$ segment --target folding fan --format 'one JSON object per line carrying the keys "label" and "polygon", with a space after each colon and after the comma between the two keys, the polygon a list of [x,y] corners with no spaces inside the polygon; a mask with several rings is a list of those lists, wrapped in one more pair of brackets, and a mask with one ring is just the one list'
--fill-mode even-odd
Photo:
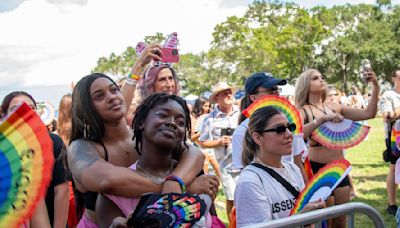
{"label": "folding fan", "polygon": [[197,195],[192,195],[188,193],[179,194],[177,193],[169,193],[167,194],[151,194],[143,196],[137,206],[134,212],[127,222],[128,226],[139,227],[191,227],[205,215],[206,209],[206,203]]}
{"label": "folding fan", "polygon": [[330,149],[345,149],[353,147],[359,144],[368,134],[371,127],[360,124],[348,119],[344,119],[343,121],[336,123],[330,121],[323,124],[313,131],[312,138],[316,141]]}
{"label": "folding fan", "polygon": [[288,119],[289,123],[295,123],[296,125],[296,129],[294,133],[294,134],[298,134],[302,133],[303,124],[302,123],[299,112],[298,111],[288,100],[282,97],[270,95],[266,95],[258,99],[242,112],[244,116],[248,117],[249,118],[254,112],[260,108],[268,106],[271,106],[279,110],[284,114],[285,114]]}
{"label": "folding fan", "polygon": [[17,227],[30,217],[35,209],[38,201],[45,195],[51,179],[53,164],[54,160],[53,153],[52,141],[46,128],[39,117],[28,105],[24,103],[13,113],[1,123],[0,128],[0,227]]}
{"label": "folding fan", "polygon": [[351,166],[349,162],[345,159],[341,159],[332,162],[326,165],[317,172],[309,182],[300,194],[296,201],[295,205],[290,214],[296,214],[300,212],[304,207],[307,203],[319,200],[319,199],[326,200],[330,196],[332,192],[348,174],[351,170]]}
{"label": "folding fan", "polygon": [[398,119],[394,124],[392,128],[391,137],[390,139],[391,143],[391,150],[392,154],[396,156],[400,156],[400,146],[399,148],[400,142],[400,122]]}

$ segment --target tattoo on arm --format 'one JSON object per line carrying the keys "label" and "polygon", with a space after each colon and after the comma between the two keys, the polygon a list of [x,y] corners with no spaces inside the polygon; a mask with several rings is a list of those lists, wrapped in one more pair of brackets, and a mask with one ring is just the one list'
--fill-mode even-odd
{"label": "tattoo on arm", "polygon": [[99,154],[93,144],[90,143],[82,140],[80,140],[70,145],[68,152],[68,163],[73,176],[74,176],[74,180],[78,181],[81,185],[82,184],[82,180],[81,180],[83,172],[101,158]]}

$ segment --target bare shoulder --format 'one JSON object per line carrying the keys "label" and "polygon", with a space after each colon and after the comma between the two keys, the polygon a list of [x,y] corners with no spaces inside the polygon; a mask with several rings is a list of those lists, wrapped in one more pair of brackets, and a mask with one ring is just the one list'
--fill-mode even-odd
{"label": "bare shoulder", "polygon": [[87,140],[79,139],[73,141],[70,145],[68,149],[67,155],[68,161],[68,165],[74,177],[74,179],[80,182],[82,173],[83,171],[93,165],[97,161],[101,159],[98,151],[94,143]]}
{"label": "bare shoulder", "polygon": [[332,102],[328,102],[327,101],[326,106],[332,110],[332,111],[337,113],[341,113],[341,104],[336,103]]}

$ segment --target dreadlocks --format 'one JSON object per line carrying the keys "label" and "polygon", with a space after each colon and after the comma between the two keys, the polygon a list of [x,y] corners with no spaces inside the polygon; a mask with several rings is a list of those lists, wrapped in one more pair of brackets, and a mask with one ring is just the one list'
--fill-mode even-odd
{"label": "dreadlocks", "polygon": [[[138,107],[135,112],[135,116],[132,123],[132,128],[134,133],[133,140],[137,139],[135,143],[135,148],[139,155],[141,155],[141,150],[143,135],[143,129],[140,129],[140,127],[145,120],[151,110],[155,108],[158,105],[164,104],[171,100],[175,101],[180,104],[183,109],[185,113],[185,125],[186,129],[183,141],[184,147],[188,148],[186,142],[188,135],[190,139],[191,125],[190,112],[187,106],[186,101],[178,96],[174,95],[170,95],[163,93],[155,93],[150,96],[143,101]],[[181,143],[173,153],[173,159],[179,160],[181,156]]]}

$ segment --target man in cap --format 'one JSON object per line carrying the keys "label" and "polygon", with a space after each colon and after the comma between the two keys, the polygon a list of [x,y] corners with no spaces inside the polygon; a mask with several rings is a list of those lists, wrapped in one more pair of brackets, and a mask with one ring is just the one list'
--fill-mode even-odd
{"label": "man in cap", "polygon": [[[260,73],[255,73],[246,79],[245,86],[245,93],[246,93],[244,98],[246,103],[244,109],[251,105],[255,101],[263,96],[268,95],[272,95],[279,96],[279,91],[278,86],[287,84],[287,81],[284,79],[275,78],[272,74],[263,72],[258,72]],[[242,121],[238,127],[235,130],[232,136],[232,143],[233,147],[232,156],[232,168],[239,172],[243,167],[242,161],[243,141],[244,137],[248,127],[249,119],[244,117],[243,114],[240,118]],[[308,179],[301,162],[301,157],[300,153],[306,149],[304,142],[301,136],[294,136],[293,147],[293,151],[292,155],[284,156],[283,159],[293,161],[293,157],[295,157],[294,161],[301,171],[306,182]]]}
{"label": "man in cap", "polygon": [[203,148],[214,148],[215,155],[220,167],[221,173],[221,181],[226,199],[226,207],[228,218],[233,205],[233,199],[237,178],[237,173],[231,172],[232,158],[232,143],[231,136],[238,123],[238,119],[240,112],[239,108],[233,104],[234,100],[232,87],[231,87],[225,82],[220,82],[214,86],[212,93],[209,99],[211,103],[215,103],[217,104],[213,111],[208,114],[203,121],[201,129],[201,134],[199,140]]}
{"label": "man in cap", "polygon": [[[274,95],[279,96],[279,92],[278,85],[284,85],[288,82],[283,79],[274,78],[271,73],[258,72],[260,73],[255,73],[246,79],[245,84],[245,97],[243,98],[245,103],[244,105],[244,109],[251,105],[255,101],[263,96],[268,95]],[[239,126],[234,131],[232,140],[233,140],[233,153],[232,157],[233,161],[233,169],[238,170],[244,168],[242,164],[242,160],[243,140],[248,127],[249,120],[242,113],[240,119],[242,120]]]}

